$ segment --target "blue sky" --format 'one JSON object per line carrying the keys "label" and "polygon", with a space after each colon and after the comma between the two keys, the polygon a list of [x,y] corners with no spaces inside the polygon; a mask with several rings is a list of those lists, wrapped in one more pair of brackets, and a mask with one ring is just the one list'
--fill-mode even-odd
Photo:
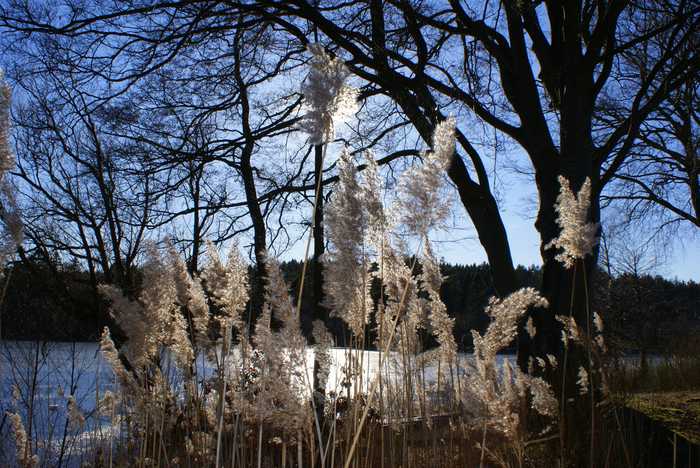
{"label": "blue sky", "polygon": [[[518,177],[505,177],[504,186],[501,190],[501,211],[508,235],[514,263],[527,266],[542,264],[539,252],[539,236],[534,226],[534,213],[532,202],[534,194],[532,185]],[[455,229],[437,236],[439,256],[452,263],[480,263],[486,261],[486,255],[469,220],[463,213],[463,209],[457,201],[454,205],[455,219]],[[676,238],[672,245],[666,245],[667,259],[652,272],[673,279],[700,281],[700,235],[694,238],[680,239]],[[695,229],[693,226],[686,229]]]}
{"label": "blue sky", "polygon": [[[539,254],[539,236],[533,225],[534,220],[525,219],[523,215],[507,209],[503,216],[511,247],[514,262],[525,266],[541,264],[541,258]],[[697,239],[681,243],[677,242],[670,251],[668,260],[654,272],[665,277],[686,280],[700,281],[700,248]],[[472,238],[451,241],[439,237],[446,242],[439,242],[438,252],[447,261],[453,263],[480,263],[486,261],[486,256],[473,230],[471,231]],[[467,235],[464,231],[461,235]]]}
{"label": "blue sky", "polygon": [[[499,184],[498,189],[501,212],[507,231],[514,263],[523,266],[538,265],[542,263],[539,251],[539,235],[534,226],[535,204],[536,196],[533,182],[526,176],[504,169],[498,176]],[[445,230],[435,233],[433,237],[436,255],[451,263],[469,264],[486,262],[487,258],[470,220],[458,199],[454,189],[451,189],[453,214]],[[700,236],[696,235],[695,238],[677,239],[670,245],[665,245],[665,259],[650,272],[669,278],[700,281]],[[306,237],[281,256],[286,259],[303,257]],[[688,234],[695,227],[687,227],[683,234]]]}

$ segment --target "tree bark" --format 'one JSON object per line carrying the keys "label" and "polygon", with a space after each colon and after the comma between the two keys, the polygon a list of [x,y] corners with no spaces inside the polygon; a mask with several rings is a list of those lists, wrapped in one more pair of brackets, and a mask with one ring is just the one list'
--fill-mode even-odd
{"label": "tree bark", "polygon": [[190,186],[190,190],[193,200],[193,228],[192,251],[188,267],[190,274],[195,274],[198,270],[199,258],[202,239],[202,227],[200,221],[200,210],[201,194],[200,185],[203,167],[195,167],[196,163],[191,165],[189,182]]}
{"label": "tree bark", "polygon": [[485,191],[479,186],[468,180],[466,167],[459,155],[456,153],[448,170],[448,175],[457,188],[461,201],[474,225],[480,242],[486,252],[496,293],[500,297],[504,297],[516,290],[518,286],[512,259],[507,233],[495,199],[489,191]]}
{"label": "tree bark", "polygon": [[328,318],[328,313],[323,304],[324,299],[323,288],[323,267],[321,259],[325,251],[324,224],[324,200],[323,187],[321,183],[323,176],[323,145],[315,145],[315,181],[319,186],[319,191],[318,196],[315,201],[315,207],[313,233],[314,247],[312,266],[313,297],[312,304],[312,315],[314,319],[326,322]]}
{"label": "tree bark", "polygon": [[246,202],[253,228],[253,247],[256,264],[253,270],[252,291],[249,310],[250,314],[248,318],[249,336],[253,329],[253,323],[261,314],[264,301],[265,283],[266,272],[265,267],[266,245],[266,231],[265,222],[258,198],[253,167],[251,161],[255,146],[256,140],[251,127],[250,118],[250,105],[248,97],[248,85],[244,80],[241,71],[240,42],[242,31],[238,30],[235,37],[235,41],[233,49],[235,57],[235,78],[240,96],[241,114],[241,128],[245,141],[242,150],[240,165],[240,173],[243,180]]}
{"label": "tree bark", "polygon": [[[261,312],[264,301],[265,281],[266,272],[265,267],[266,239],[266,231],[264,219],[258,200],[253,171],[250,160],[251,154],[244,149],[244,154],[241,160],[241,167],[240,172],[243,180],[247,206],[253,227],[253,246],[254,256],[256,263],[253,270],[253,275],[251,283],[252,291],[250,302],[251,315],[249,318],[249,326],[252,327],[253,321],[259,317]],[[252,153],[252,143],[250,150]]]}
{"label": "tree bark", "polygon": [[[314,224],[313,228],[314,250],[312,264],[312,316],[314,320],[319,320],[327,325],[329,313],[324,306],[322,256],[325,250],[323,216],[324,203],[322,179],[323,175],[323,145],[315,145],[315,182],[319,188],[318,195],[315,200]],[[321,369],[319,360],[314,357],[313,379],[314,401],[317,418],[320,426],[324,426],[325,389],[321,383],[320,375]]]}

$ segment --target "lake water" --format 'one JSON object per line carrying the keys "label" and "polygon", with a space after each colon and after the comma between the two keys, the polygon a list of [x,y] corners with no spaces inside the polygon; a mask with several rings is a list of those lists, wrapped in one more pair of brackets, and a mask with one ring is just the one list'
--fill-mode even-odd
{"label": "lake water", "polygon": [[[2,341],[0,347],[0,418],[4,417],[6,411],[19,412],[27,425],[28,408],[32,408],[32,439],[62,438],[67,411],[68,396],[72,395],[90,422],[83,431],[99,431],[106,421],[95,417],[96,402],[108,390],[114,391],[115,382],[112,370],[102,357],[97,343],[43,343],[20,341]],[[343,392],[344,367],[348,364],[348,349],[332,348],[331,353],[332,363],[328,380],[327,391]],[[366,391],[379,366],[379,353],[375,351],[351,352],[352,358],[363,362],[363,390]],[[311,388],[314,358],[313,350],[309,349],[306,356],[306,362],[302,373]],[[401,368],[390,360],[386,360],[383,375],[401,381]],[[214,370],[210,365],[201,365],[204,360],[198,359],[198,378],[207,378],[213,376]],[[422,372],[427,382],[436,379],[436,369],[428,367]],[[466,355],[460,355],[459,372],[463,374],[470,358]],[[8,421],[4,420],[0,430],[7,435]],[[177,380],[177,374],[171,370],[170,378]]]}
{"label": "lake water", "polygon": [[[32,407],[32,439],[43,441],[44,456],[59,457],[61,452],[73,462],[79,459],[81,441],[93,447],[95,437],[108,437],[110,429],[110,420],[95,414],[96,401],[108,390],[114,391],[115,384],[112,370],[102,357],[97,343],[45,343],[14,341],[1,341],[0,349],[0,466],[8,466],[8,455],[14,452],[14,444],[11,440],[6,411],[19,412],[27,426],[28,422],[28,408]],[[349,355],[363,363],[363,389],[365,392],[379,369],[379,355],[378,351],[350,352],[343,348],[332,348],[331,353],[332,362],[326,391],[334,391],[339,394],[343,391],[342,382]],[[84,428],[66,428],[67,405],[70,394],[74,397],[87,421]],[[402,371],[395,361],[386,360],[383,375],[400,382]],[[309,389],[313,373],[314,351],[309,349],[306,356],[306,366],[301,366]],[[472,359],[470,355],[459,354],[457,374],[465,375]],[[198,375],[200,379],[211,377],[215,371],[210,365],[202,365],[204,360],[198,359]],[[428,367],[421,372],[427,382],[436,379],[436,368]],[[514,355],[499,355],[500,362],[516,359]],[[66,448],[64,432],[72,444]],[[177,375],[172,369],[169,378],[177,380]]]}
{"label": "lake water", "polygon": [[[44,448],[39,451],[43,458],[52,457],[51,467],[61,458],[62,462],[75,460],[80,452],[81,433],[99,429],[105,422],[97,418],[89,418],[94,413],[97,391],[102,392],[113,387],[112,371],[104,362],[98,352],[97,343],[47,343],[4,341],[0,343],[0,435],[2,439],[0,446],[0,466],[9,466],[14,449],[6,411],[18,412],[24,421],[25,429],[29,432],[29,408],[31,408],[31,440],[41,441]],[[80,408],[88,418],[89,423],[83,428],[70,429],[66,427],[67,404],[69,395],[73,395]]]}
{"label": "lake water", "polygon": [[[41,343],[21,341],[2,341],[0,345],[0,404],[5,409],[11,407],[14,387],[19,388],[19,399],[25,406],[29,405],[29,394],[32,387],[35,401],[34,406],[45,406],[58,414],[64,409],[68,396],[73,395],[84,412],[91,412],[95,407],[95,399],[108,390],[114,390],[114,378],[111,368],[102,357],[97,343],[88,342],[80,343]],[[367,391],[367,386],[379,368],[379,351],[350,352],[344,348],[331,348],[332,361],[326,391],[340,391],[344,377],[344,369],[348,363],[348,356],[363,363],[363,390]],[[383,375],[401,379],[401,368],[394,359],[385,360],[385,370]],[[310,383],[313,373],[314,351],[309,349],[306,356],[306,365],[302,367],[304,376]],[[212,377],[214,370],[209,364],[202,365],[204,360],[198,359],[198,375],[202,378]],[[470,361],[469,355],[461,354],[459,361],[460,373],[464,372]],[[427,381],[435,380],[436,368],[426,367],[424,374]],[[513,356],[503,355],[499,359],[513,359]],[[171,377],[178,378],[172,370]]]}

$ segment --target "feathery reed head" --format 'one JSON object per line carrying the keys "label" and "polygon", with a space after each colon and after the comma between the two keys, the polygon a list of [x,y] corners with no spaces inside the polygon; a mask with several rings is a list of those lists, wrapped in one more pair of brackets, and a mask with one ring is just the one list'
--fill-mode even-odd
{"label": "feathery reed head", "polygon": [[436,126],[433,136],[432,151],[424,152],[422,165],[409,169],[402,177],[399,186],[399,197],[398,208],[400,221],[408,230],[422,238],[427,236],[428,232],[432,229],[440,226],[449,213],[449,205],[440,192],[444,186],[445,172],[448,168],[455,151],[455,118],[449,118]]}
{"label": "feathery reed head", "polygon": [[343,62],[337,58],[331,58],[321,44],[310,44],[307,49],[312,55],[309,72],[302,87],[307,110],[301,125],[302,129],[308,133],[312,144],[323,144],[333,139],[336,125],[350,117],[356,112],[357,90],[347,85],[346,80],[350,74]]}
{"label": "feathery reed head", "polygon": [[227,260],[224,265],[213,243],[207,242],[207,249],[208,260],[202,272],[201,277],[214,305],[218,307],[219,311],[217,321],[222,332],[228,327],[232,327],[240,333],[245,332],[242,316],[249,299],[248,282],[248,266],[240,254],[236,245],[230,248]]}
{"label": "feathery reed head", "polygon": [[558,403],[549,384],[540,378],[525,374],[518,367],[514,367],[506,360],[503,364],[503,375],[499,375],[498,370],[497,353],[510,344],[517,332],[518,323],[530,307],[547,307],[547,301],[532,288],[525,288],[515,292],[503,299],[492,299],[486,311],[491,318],[491,322],[483,336],[473,330],[474,346],[475,372],[468,376],[467,385],[468,395],[480,404],[485,418],[489,421],[490,425],[518,444],[522,444],[524,438],[521,413],[527,394],[531,395],[531,406],[538,414],[554,418],[558,413]]}
{"label": "feathery reed head", "polygon": [[32,468],[38,466],[39,462],[39,459],[37,455],[31,453],[31,444],[28,438],[21,416],[16,413],[12,413],[8,412],[7,414],[15,440],[16,454],[17,461],[22,468]]}
{"label": "feathery reed head", "polygon": [[371,302],[369,295],[369,282],[368,273],[369,261],[366,249],[368,219],[363,193],[357,177],[357,171],[353,159],[348,150],[343,149],[338,163],[339,169],[339,182],[327,210],[326,223],[330,244],[323,260],[325,265],[324,288],[332,313],[345,321],[356,336],[361,336],[367,323]]}
{"label": "feathery reed head", "polygon": [[572,192],[569,181],[561,175],[559,181],[561,188],[556,202],[555,209],[558,214],[557,223],[561,230],[559,236],[547,244],[545,248],[557,248],[561,250],[555,258],[568,268],[572,268],[577,259],[583,259],[593,251],[599,240],[598,236],[599,224],[587,221],[590,207],[591,191],[591,182],[589,178],[585,180],[577,195]]}
{"label": "feathery reed head", "polygon": [[452,363],[457,356],[457,345],[455,341],[453,332],[454,324],[454,319],[448,315],[446,306],[442,301],[439,293],[443,280],[440,270],[440,263],[435,257],[429,243],[424,244],[424,252],[422,265],[423,269],[421,277],[421,289],[426,292],[428,297],[426,307],[428,309],[427,314],[430,325],[439,345],[439,355],[441,360],[446,363]]}

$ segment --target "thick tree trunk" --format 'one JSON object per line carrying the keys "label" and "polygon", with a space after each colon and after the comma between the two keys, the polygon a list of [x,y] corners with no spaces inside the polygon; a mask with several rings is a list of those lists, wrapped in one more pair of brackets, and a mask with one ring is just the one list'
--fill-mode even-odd
{"label": "thick tree trunk", "polygon": [[[573,317],[581,334],[585,336],[592,327],[590,304],[590,296],[596,261],[596,252],[582,260],[577,260],[574,268],[568,268],[556,258],[558,250],[544,247],[561,233],[556,221],[555,203],[559,185],[555,178],[548,183],[540,185],[540,208],[536,225],[541,237],[541,253],[543,259],[541,293],[548,301],[548,308],[529,311],[537,333],[532,338],[525,330],[525,320],[521,323],[518,335],[518,366],[525,371],[532,366],[532,360],[536,357],[546,358],[550,354],[557,358],[558,368],[543,370],[533,366],[536,373],[545,373],[545,378],[552,386],[561,407],[562,415],[559,422],[562,457],[566,460],[575,459],[583,463],[577,466],[588,466],[589,457],[596,455],[591,449],[591,431],[593,427],[593,410],[589,396],[582,397],[578,383],[579,368],[583,367],[594,384],[598,384],[596,376],[590,369],[588,350],[583,344],[570,341],[564,347],[562,325],[556,320],[556,316]],[[594,202],[591,209],[591,220],[599,220],[599,204]],[[576,193],[579,183],[571,187]],[[569,172],[567,179],[576,180]]]}
{"label": "thick tree trunk", "polygon": [[590,398],[579,398],[578,373],[583,366],[593,384],[597,382],[589,364],[589,350],[584,345],[570,341],[564,347],[561,324],[556,320],[556,316],[572,317],[583,335],[587,335],[592,329],[592,312],[590,308],[590,296],[598,253],[597,248],[583,259],[576,260],[574,267],[567,267],[555,257],[560,251],[547,245],[561,234],[561,229],[557,222],[556,204],[560,189],[558,177],[562,176],[569,181],[573,193],[578,194],[585,180],[590,179],[592,186],[590,207],[587,222],[600,222],[600,207],[598,199],[598,177],[600,168],[593,162],[593,146],[591,127],[592,84],[586,81],[586,74],[577,69],[581,63],[576,61],[575,51],[569,51],[571,55],[565,61],[570,60],[561,93],[560,154],[555,158],[548,158],[537,167],[536,178],[540,204],[536,224],[541,240],[540,248],[543,260],[541,293],[549,303],[547,309],[530,311],[537,332],[533,339],[520,327],[518,345],[518,364],[523,369],[528,369],[531,358],[555,355],[559,364],[556,370],[548,372],[548,379],[559,397],[562,413],[560,424],[561,449],[576,452],[576,459],[587,463],[594,454],[592,438],[586,429],[593,430],[594,409]]}
{"label": "thick tree trunk", "polygon": [[253,270],[253,275],[251,283],[252,290],[250,302],[250,316],[248,322],[252,330],[254,320],[260,316],[264,300],[265,282],[265,275],[266,229],[263,215],[258,200],[253,171],[250,160],[252,151],[252,143],[248,151],[244,150],[244,155],[241,160],[240,172],[243,180],[247,206],[253,227],[253,247],[256,264]]}
{"label": "thick tree trunk", "polygon": [[190,189],[193,199],[193,227],[192,252],[188,266],[188,270],[190,274],[195,274],[198,270],[199,257],[202,239],[202,228],[200,220],[200,182],[203,168],[197,168],[191,169],[190,178]]}
{"label": "thick tree trunk", "polygon": [[260,316],[264,301],[265,283],[266,227],[259,200],[255,183],[255,176],[251,162],[256,142],[251,126],[250,117],[250,105],[248,97],[248,85],[243,78],[241,71],[240,43],[242,30],[238,29],[236,34],[233,49],[235,61],[235,79],[237,84],[241,102],[241,128],[245,141],[242,151],[240,165],[240,173],[243,180],[247,206],[253,227],[254,243],[253,247],[256,264],[253,271],[251,298],[249,308],[249,315],[247,319],[249,329],[248,333],[249,337],[253,330],[254,321]]}
{"label": "thick tree trunk", "polygon": [[560,325],[555,320],[556,315],[572,316],[584,330],[588,323],[588,297],[597,258],[597,250],[583,261],[578,261],[575,268],[567,268],[555,258],[558,252],[552,248],[546,248],[551,241],[559,236],[561,230],[557,222],[556,202],[560,191],[559,177],[562,176],[569,181],[572,191],[578,193],[585,180],[590,179],[592,186],[589,222],[597,222],[601,219],[598,198],[598,186],[599,168],[594,162],[591,120],[594,89],[591,77],[581,53],[576,35],[565,38],[563,54],[561,58],[560,144],[559,153],[543,158],[534,157],[539,201],[539,209],[535,226],[540,235],[540,248],[543,261],[543,278],[540,292],[549,302],[548,312],[534,311],[532,317],[538,332],[533,341],[521,333],[518,362],[522,368],[526,368],[529,358],[548,354],[561,355]]}
{"label": "thick tree trunk", "polygon": [[474,225],[481,243],[487,255],[494,285],[498,296],[503,297],[516,290],[518,286],[515,273],[506,230],[499,212],[497,204],[492,194],[467,179],[467,169],[459,156],[456,154],[448,170],[448,175],[456,186],[462,202]]}
{"label": "thick tree trunk", "polygon": [[[314,250],[312,264],[312,316],[314,320],[319,320],[327,325],[329,312],[324,306],[322,256],[325,250],[324,227],[323,214],[324,204],[322,180],[323,174],[323,145],[315,145],[315,181],[319,186],[319,191],[315,201],[314,224],[313,228]],[[322,370],[318,359],[314,358],[313,378],[314,402],[317,417],[320,427],[324,427],[325,388],[322,384],[320,374]]]}
{"label": "thick tree trunk", "polygon": [[[312,281],[313,285],[312,310],[312,315],[314,319],[323,321],[325,323],[328,317],[328,312],[323,306],[324,297],[323,290],[323,267],[321,262],[321,258],[325,251],[325,240],[323,215],[324,205],[323,186],[320,184],[318,196],[315,201],[315,207],[313,232],[314,248],[312,266]],[[322,180],[323,149],[323,145],[315,145],[315,180],[317,184]]]}

